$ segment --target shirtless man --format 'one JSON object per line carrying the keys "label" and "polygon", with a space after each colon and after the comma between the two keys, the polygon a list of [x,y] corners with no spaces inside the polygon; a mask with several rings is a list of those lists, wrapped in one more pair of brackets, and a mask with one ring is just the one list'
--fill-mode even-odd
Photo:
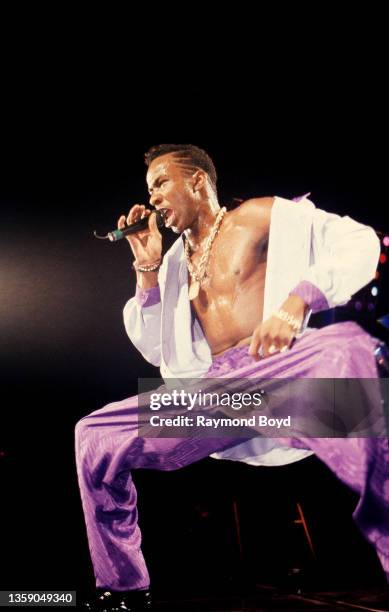
{"label": "shirtless man", "polygon": [[[212,248],[207,273],[197,297],[191,303],[200,322],[213,356],[217,357],[231,347],[250,344],[249,352],[256,360],[260,359],[258,352],[261,346],[264,357],[289,347],[295,335],[290,325],[275,316],[262,324],[262,318],[268,242],[271,212],[274,201],[273,196],[248,200],[226,214]],[[167,210],[166,225],[178,234],[184,233],[189,241],[192,265],[197,268],[216,217],[220,209],[216,194],[216,185],[212,185],[209,175],[202,169],[192,172],[178,163],[175,154],[169,153],[158,157],[150,163],[147,176],[151,205],[157,210]],[[151,216],[149,230],[127,237],[137,262],[141,267],[161,259],[162,239],[155,221]],[[307,306],[300,296],[291,294],[281,307],[299,322],[303,321]],[[124,229],[126,220],[130,225],[152,212],[143,205],[134,205],[127,216],[120,217],[118,224],[119,229]],[[146,290],[158,285],[158,273],[154,271],[146,272],[137,271],[137,285]]]}
{"label": "shirtless man", "polygon": [[[187,269],[198,269],[220,209],[216,189],[216,173],[212,162],[205,152],[193,146],[162,145],[151,150],[146,157],[150,205],[157,210],[165,209],[165,225],[188,240],[190,261],[185,261],[181,237],[162,259],[162,237],[157,227],[155,215],[141,203],[117,220],[119,229],[144,217],[149,217],[148,229],[127,237],[135,259],[137,293],[124,308],[125,327],[133,342],[150,362],[161,367],[162,376],[185,376],[189,370],[205,377],[227,357],[234,370],[244,363],[261,378],[265,365],[267,377],[278,376],[272,372],[272,362],[288,376],[289,363],[303,364],[301,377],[375,377],[374,341],[354,323],[310,333],[292,344],[308,310],[320,310],[343,301],[373,277],[379,252],[374,231],[351,220],[316,210],[312,203],[304,207],[310,220],[314,214],[321,232],[324,226],[331,242],[325,245],[324,270],[313,269],[327,296],[308,279],[291,288],[282,304],[276,304],[277,311],[262,322],[265,305],[265,282],[270,224],[274,227],[275,198],[269,197],[248,200],[224,215],[211,248],[205,276],[191,303],[198,325],[190,330],[190,310],[188,303]],[[136,396],[106,406],[81,419],[76,427],[76,455],[78,476],[90,550],[99,594],[96,600],[85,605],[88,610],[151,610],[148,572],[141,550],[141,535],[137,524],[136,491],[131,476],[131,468],[177,469],[212,454],[235,451],[242,443],[242,438],[195,439],[138,437],[138,419],[142,412]],[[389,449],[369,439],[326,440],[311,439],[286,450],[301,453],[316,453],[346,484],[365,493],[361,503],[361,528],[375,546],[389,577],[388,520],[372,526],[365,521],[366,516],[385,517],[385,497],[382,458]],[[340,276],[327,255],[340,246],[343,257]],[[286,202],[284,211],[296,220],[294,203]],[[358,252],[347,263],[345,253],[354,251]],[[293,265],[293,261],[285,261],[285,274]],[[279,286],[282,280],[278,271],[274,283]],[[374,499],[377,508],[364,508]],[[370,464],[368,483],[364,465]],[[375,495],[366,495],[371,485]],[[171,341],[170,351],[162,348]]]}

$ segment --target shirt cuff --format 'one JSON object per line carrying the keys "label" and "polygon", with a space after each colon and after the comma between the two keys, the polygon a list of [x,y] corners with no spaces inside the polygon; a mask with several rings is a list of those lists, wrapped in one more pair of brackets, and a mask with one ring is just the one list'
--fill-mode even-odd
{"label": "shirt cuff", "polygon": [[160,289],[159,285],[148,289],[143,289],[136,285],[136,292],[135,297],[137,302],[140,307],[146,307],[155,305],[161,301]]}
{"label": "shirt cuff", "polygon": [[290,293],[290,295],[297,295],[302,298],[309,308],[313,313],[329,309],[330,307],[326,298],[322,292],[315,285],[308,281],[301,281]]}

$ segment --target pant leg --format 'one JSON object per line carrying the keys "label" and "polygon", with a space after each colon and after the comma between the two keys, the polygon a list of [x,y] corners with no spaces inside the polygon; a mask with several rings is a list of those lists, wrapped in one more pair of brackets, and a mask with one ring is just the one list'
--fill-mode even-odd
{"label": "pant leg", "polygon": [[[318,438],[314,437],[292,438],[280,438],[276,441],[282,445],[311,450],[322,460],[341,481],[358,493],[359,501],[353,515],[354,520],[366,538],[375,548],[389,583],[389,437],[378,437]],[[367,388],[377,391],[378,382],[373,387],[368,385],[369,381],[377,378],[378,374],[374,354],[377,342],[356,324],[351,322],[336,324],[311,332],[297,341],[291,351],[271,357],[260,362],[253,363],[246,354],[237,362],[227,363],[224,370],[216,372],[219,376],[250,378],[330,378],[360,379],[361,385],[366,378]],[[377,418],[385,420],[382,406],[377,413]],[[291,404],[298,405],[301,397],[291,398]],[[350,405],[351,414],[354,407],[351,400]],[[256,440],[249,443],[256,444]]]}
{"label": "pant leg", "polygon": [[374,546],[386,577],[389,583],[389,438],[335,438],[331,439],[323,438],[310,438],[298,441],[303,443],[303,447],[313,450],[316,456],[325,463],[340,480],[359,494],[359,501],[353,513],[353,519],[367,540]]}
{"label": "pant leg", "polygon": [[[138,438],[137,433],[138,397],[133,397],[107,406],[82,419],[76,426],[77,468],[91,554],[98,587],[108,587],[119,590],[148,587],[149,581],[146,567],[140,548],[141,535],[137,524],[136,493],[129,469],[142,467],[164,470],[178,469],[210,454],[243,443],[243,439],[192,439]],[[354,516],[363,533],[375,545],[385,571],[389,571],[389,519],[388,515],[389,489],[389,456],[387,439],[335,439],[315,438],[298,440],[278,439],[283,444],[311,449],[347,484],[359,492],[361,497]],[[215,376],[264,377],[372,377],[376,376],[374,361],[372,356],[373,340],[352,324],[338,324],[308,335],[306,339],[301,340],[292,351],[255,363],[247,356],[238,363],[230,364],[226,372],[215,372]]]}
{"label": "pant leg", "polygon": [[[389,437],[373,437],[356,438],[309,438],[293,441],[297,447],[300,443],[303,447],[314,451],[315,455],[325,463],[340,480],[359,494],[359,500],[353,515],[353,519],[367,540],[374,546],[386,577],[389,583]],[[343,338],[342,326],[347,331],[347,325],[353,330],[352,324],[338,324],[330,327],[339,334],[339,346],[327,344],[325,340],[325,327],[322,333],[323,341],[320,351],[326,369],[326,375],[334,377],[339,376],[346,378],[374,378],[378,376],[373,352],[375,340],[355,326],[353,341],[348,341],[347,332]],[[376,416],[385,420],[383,413]],[[377,387],[369,387],[374,391]]]}
{"label": "pant leg", "polygon": [[143,438],[138,438],[138,395],[108,405],[81,419],[76,426],[76,455],[77,471],[90,551],[97,587],[118,590],[142,589],[149,587],[149,576],[141,548],[141,540],[136,503],[137,496],[130,470],[134,468],[149,468],[161,470],[177,469],[201,459],[218,450],[222,450],[242,441],[229,439]]}

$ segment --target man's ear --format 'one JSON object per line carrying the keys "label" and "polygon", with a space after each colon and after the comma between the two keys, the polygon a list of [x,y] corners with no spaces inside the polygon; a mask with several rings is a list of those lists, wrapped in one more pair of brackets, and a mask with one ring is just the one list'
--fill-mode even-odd
{"label": "man's ear", "polygon": [[206,183],[206,173],[202,170],[198,170],[192,175],[193,191],[196,191],[195,192],[205,187]]}

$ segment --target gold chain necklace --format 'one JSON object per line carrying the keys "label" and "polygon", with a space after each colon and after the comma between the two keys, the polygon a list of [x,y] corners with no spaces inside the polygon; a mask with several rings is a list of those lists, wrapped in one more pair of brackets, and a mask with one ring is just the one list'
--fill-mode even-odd
{"label": "gold chain necklace", "polygon": [[188,238],[185,239],[185,254],[188,268],[192,281],[189,290],[189,299],[192,300],[198,296],[201,283],[204,279],[206,275],[206,271],[210,256],[212,245],[220,228],[220,226],[227,209],[224,207],[219,211],[212,229],[206,243],[205,248],[200,260],[197,270],[194,267],[191,261],[190,248]]}

